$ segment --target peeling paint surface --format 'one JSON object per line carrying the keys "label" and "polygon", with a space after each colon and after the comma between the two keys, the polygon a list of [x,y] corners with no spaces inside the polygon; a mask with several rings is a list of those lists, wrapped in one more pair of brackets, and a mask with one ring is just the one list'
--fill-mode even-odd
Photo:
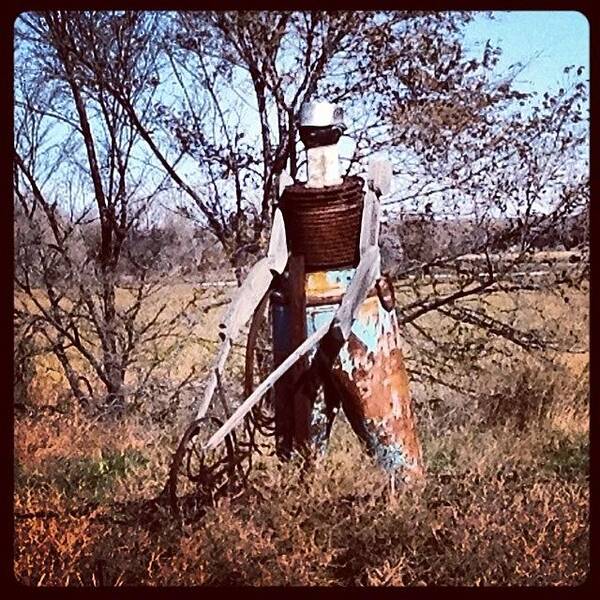
{"label": "peeling paint surface", "polygon": [[338,303],[346,290],[354,274],[355,268],[338,270],[322,271],[307,273],[305,278],[306,284],[305,288],[306,292],[307,306],[327,304],[327,302]]}
{"label": "peeling paint surface", "polygon": [[[367,298],[359,310],[348,341],[341,350],[332,372],[336,389],[321,389],[314,404],[311,419],[311,433],[315,449],[321,452],[325,450],[331,426],[337,407],[341,405],[352,427],[381,466],[389,472],[398,473],[407,481],[419,478],[422,474],[422,460],[409,391],[409,383],[400,346],[399,328],[395,311],[386,309],[377,294]],[[307,276],[307,296],[326,298],[333,291],[343,294],[355,270],[349,269],[344,271],[312,273]],[[311,333],[329,320],[337,308],[338,303],[322,304],[307,306],[307,335]]]}
{"label": "peeling paint surface", "polygon": [[[422,476],[422,459],[409,390],[409,383],[400,346],[401,342],[396,314],[387,296],[382,300],[375,289],[360,307],[347,342],[342,348],[333,366],[331,381],[322,384],[313,403],[309,426],[311,445],[316,454],[325,453],[335,415],[341,407],[355,432],[381,467],[408,482]],[[348,269],[315,272],[306,274],[307,320],[307,336],[328,323],[338,307],[340,299],[353,277],[355,269]],[[273,305],[274,345],[275,354],[287,355],[291,351],[288,333],[290,324],[287,305]],[[379,283],[377,287],[385,289],[386,285]],[[309,355],[310,360],[314,356],[315,348]]]}

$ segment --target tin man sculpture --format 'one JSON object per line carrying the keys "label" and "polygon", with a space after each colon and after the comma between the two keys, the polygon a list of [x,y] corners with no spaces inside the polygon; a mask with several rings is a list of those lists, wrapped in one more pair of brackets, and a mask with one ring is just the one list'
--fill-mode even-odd
{"label": "tin man sculpture", "polygon": [[[324,453],[335,415],[341,407],[356,434],[381,467],[405,483],[413,481],[422,475],[422,460],[402,353],[392,284],[387,276],[381,276],[379,244],[380,198],[390,191],[391,165],[386,161],[371,163],[366,178],[340,176],[337,142],[345,129],[342,109],[324,101],[306,103],[300,113],[299,132],[307,154],[307,183],[295,183],[284,172],[280,179],[279,193],[267,255],[253,266],[237,293],[220,326],[221,346],[210,373],[201,403],[174,456],[167,489],[175,512],[214,495],[236,480],[244,480],[251,466],[252,451],[258,449],[256,433],[275,436],[277,454],[284,460],[298,453],[312,458]],[[222,387],[223,370],[232,345],[249,321],[244,387],[245,399],[231,412]],[[269,304],[272,327],[272,371],[254,388],[257,336]],[[224,417],[208,416],[214,397],[219,397]],[[263,410],[270,406],[275,414],[270,419]]]}

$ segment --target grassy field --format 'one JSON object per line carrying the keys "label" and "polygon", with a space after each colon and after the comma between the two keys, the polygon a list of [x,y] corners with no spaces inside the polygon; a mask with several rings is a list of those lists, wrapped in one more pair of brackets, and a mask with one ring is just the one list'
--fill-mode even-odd
{"label": "grassy field", "polygon": [[[486,340],[485,352],[454,359],[457,386],[469,381],[476,395],[434,391],[441,401],[431,405],[432,390],[415,375],[413,387],[427,473],[422,486],[390,496],[388,480],[364,455],[343,418],[336,422],[328,455],[305,477],[294,464],[281,464],[271,455],[258,458],[247,489],[236,499],[223,499],[196,524],[179,526],[164,509],[151,503],[164,486],[171,457],[191,411],[184,404],[171,422],[160,422],[141,411],[115,422],[89,418],[68,402],[63,412],[35,412],[15,417],[15,577],[27,585],[396,585],[575,585],[584,581],[589,570],[589,472],[587,352],[537,354],[517,351],[500,340]],[[570,290],[568,301],[534,292],[513,297],[494,295],[485,300],[500,314],[513,314],[514,322],[544,328],[587,344],[588,299],[586,292]],[[214,351],[215,327],[220,308],[208,312],[191,333],[187,351],[166,361],[164,376],[179,376],[194,365],[205,365]],[[34,403],[56,405],[65,385],[50,359],[40,359],[29,390]],[[451,332],[450,324],[432,314],[422,321],[453,347],[462,347],[470,332]],[[409,363],[417,373],[422,358],[407,331],[406,349]],[[182,302],[191,289],[183,285],[169,292],[174,302]],[[403,292],[397,300],[407,303],[412,297]]]}

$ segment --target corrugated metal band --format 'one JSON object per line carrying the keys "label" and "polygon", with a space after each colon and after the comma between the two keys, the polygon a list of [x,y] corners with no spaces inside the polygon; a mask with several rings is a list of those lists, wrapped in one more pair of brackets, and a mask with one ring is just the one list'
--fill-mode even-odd
{"label": "corrugated metal band", "polygon": [[363,188],[364,180],[356,176],[346,178],[341,185],[322,188],[309,188],[301,184],[295,184],[286,188],[279,202],[284,218],[289,246],[292,254],[304,255],[306,273],[334,268],[355,267],[359,261],[359,242],[364,195]]}

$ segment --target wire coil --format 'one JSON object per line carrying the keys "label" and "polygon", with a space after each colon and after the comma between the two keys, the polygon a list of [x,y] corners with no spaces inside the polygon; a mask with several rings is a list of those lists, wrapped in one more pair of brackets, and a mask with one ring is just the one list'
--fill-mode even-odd
{"label": "wire coil", "polygon": [[361,223],[364,195],[363,188],[364,180],[358,176],[346,177],[341,185],[321,188],[309,188],[302,184],[296,184],[286,187],[279,202],[284,219],[288,241],[292,255],[304,255],[305,269],[308,272],[338,268],[356,267],[360,257],[359,247]]}

